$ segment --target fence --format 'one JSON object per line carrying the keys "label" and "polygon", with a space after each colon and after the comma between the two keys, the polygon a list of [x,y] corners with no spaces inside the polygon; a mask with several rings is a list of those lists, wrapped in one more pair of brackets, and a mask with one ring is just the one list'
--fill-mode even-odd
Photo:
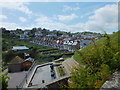
{"label": "fence", "polygon": [[23,84],[24,86],[25,82],[26,84],[31,74],[29,73],[32,73],[36,65],[34,62],[33,64],[30,68],[26,74],[24,78],[18,85],[17,87],[16,85],[17,90],[19,88],[23,88]]}

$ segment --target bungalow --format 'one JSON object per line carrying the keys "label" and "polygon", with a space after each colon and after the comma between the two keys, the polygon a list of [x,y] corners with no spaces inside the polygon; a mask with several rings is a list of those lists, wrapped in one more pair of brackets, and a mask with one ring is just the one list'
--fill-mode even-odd
{"label": "bungalow", "polygon": [[16,57],[12,59],[10,63],[8,63],[8,72],[19,72],[25,70],[29,70],[29,69],[32,65],[34,61],[34,59],[30,58],[29,58],[25,60],[24,60],[18,56],[16,56]]}
{"label": "bungalow", "polygon": [[80,42],[75,40],[76,41],[64,41],[63,45],[64,44],[63,48],[64,46],[64,49],[66,49],[72,52],[74,52],[76,50],[80,49]]}
{"label": "bungalow", "polygon": [[20,39],[25,39],[25,35],[23,34],[21,34],[20,37]]}
{"label": "bungalow", "polygon": [[48,33],[47,37],[56,37],[57,35],[53,33],[49,34]]}
{"label": "bungalow", "polygon": [[20,37],[20,39],[29,39],[29,36],[27,35],[21,34]]}
{"label": "bungalow", "polygon": [[63,48],[64,46],[64,49],[68,49],[67,50],[69,49],[68,46],[69,41],[64,41],[63,45],[64,44]]}
{"label": "bungalow", "polygon": [[24,51],[30,49],[28,47],[24,46],[13,46],[12,50],[15,51]]}
{"label": "bungalow", "polygon": [[73,51],[73,45],[74,41],[69,41],[68,44],[68,49],[69,51]]}
{"label": "bungalow", "polygon": [[80,41],[74,41],[72,45],[72,52],[76,51],[74,50],[79,50],[80,48]]}
{"label": "bungalow", "polygon": [[30,30],[25,30],[24,33],[24,35],[28,35],[30,32]]}
{"label": "bungalow", "polygon": [[18,56],[14,57],[16,58],[12,58],[14,59],[10,61],[12,62],[8,63],[8,71],[9,73],[12,72],[16,72],[24,70],[23,69],[21,64],[24,60]]}
{"label": "bungalow", "polygon": [[70,36],[68,34],[64,34],[60,36],[63,37],[68,38]]}
{"label": "bungalow", "polygon": [[44,35],[39,31],[36,31],[35,34],[36,37],[40,37]]}

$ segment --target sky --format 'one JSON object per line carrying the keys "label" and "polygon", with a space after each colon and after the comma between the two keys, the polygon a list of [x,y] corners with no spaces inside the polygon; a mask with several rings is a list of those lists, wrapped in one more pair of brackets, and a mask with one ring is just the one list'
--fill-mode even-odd
{"label": "sky", "polygon": [[31,29],[35,27],[45,28],[51,30],[58,30],[70,32],[81,32],[86,31],[97,32],[101,33],[105,31],[108,33],[111,33],[118,30],[118,5],[114,2],[0,2],[0,12],[1,10],[0,17],[0,27],[3,27],[10,30],[14,30],[18,28],[23,29]]}

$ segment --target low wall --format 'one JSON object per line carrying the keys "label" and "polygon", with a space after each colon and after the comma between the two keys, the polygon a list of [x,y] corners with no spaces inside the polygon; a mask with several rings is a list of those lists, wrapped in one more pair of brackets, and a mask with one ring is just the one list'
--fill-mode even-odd
{"label": "low wall", "polygon": [[58,88],[64,88],[63,87],[64,85],[68,85],[68,79],[72,76],[68,75],[57,79],[53,81],[48,83],[42,84],[35,86],[31,87],[35,89],[34,90],[42,89],[45,88],[49,88],[47,89],[52,88],[57,88],[57,89],[58,90]]}
{"label": "low wall", "polygon": [[105,82],[102,86],[100,90],[104,90],[108,89],[113,90],[120,90],[120,71],[118,71],[114,73],[113,74],[112,78],[111,78]]}

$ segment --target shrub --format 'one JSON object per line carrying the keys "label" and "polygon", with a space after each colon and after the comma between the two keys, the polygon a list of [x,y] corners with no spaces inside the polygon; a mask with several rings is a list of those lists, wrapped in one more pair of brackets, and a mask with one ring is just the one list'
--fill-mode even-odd
{"label": "shrub", "polygon": [[8,80],[11,78],[7,76],[8,73],[7,72],[5,73],[1,72],[2,68],[0,68],[0,83],[2,83],[2,90],[7,90],[8,84]]}

